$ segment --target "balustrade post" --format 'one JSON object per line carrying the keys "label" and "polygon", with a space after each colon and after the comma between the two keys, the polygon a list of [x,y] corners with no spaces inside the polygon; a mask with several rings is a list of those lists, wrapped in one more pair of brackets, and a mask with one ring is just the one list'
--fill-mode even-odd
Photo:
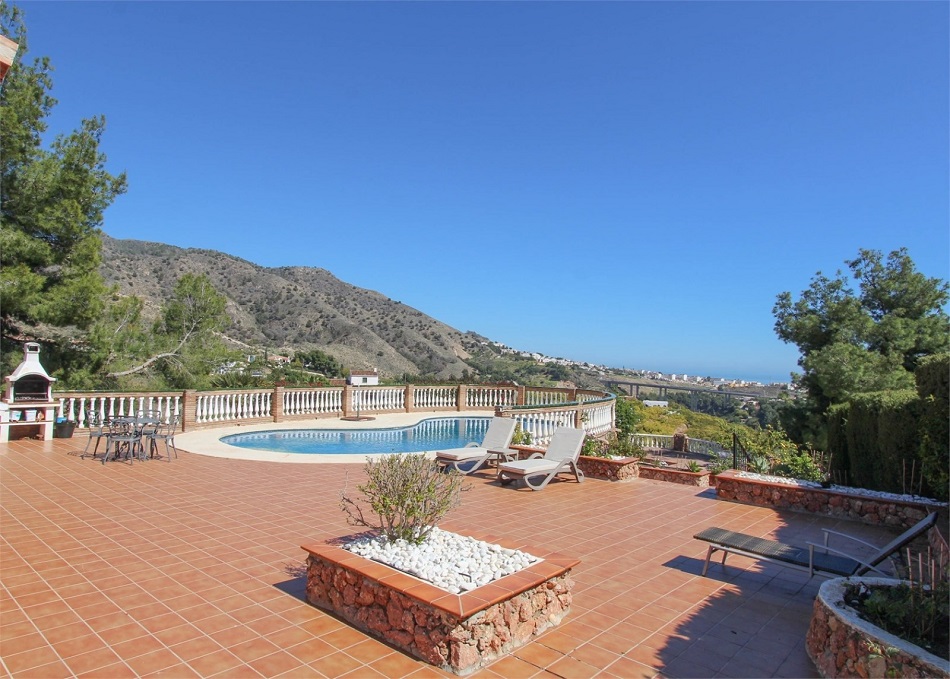
{"label": "balustrade post", "polygon": [[526,405],[526,387],[522,385],[516,386],[516,405]]}
{"label": "balustrade post", "polygon": [[582,409],[578,407],[574,413],[574,429],[583,429],[583,417],[584,417]]}
{"label": "balustrade post", "polygon": [[464,385],[460,384],[457,389],[457,411],[461,412],[462,411],[467,409],[467,401],[468,385]]}
{"label": "balustrade post", "polygon": [[405,387],[405,412],[409,413],[414,411],[414,398],[415,386],[411,384],[407,384]]}
{"label": "balustrade post", "polygon": [[181,418],[180,424],[182,432],[194,427],[197,419],[197,390],[185,390],[182,395]]}
{"label": "balustrade post", "polygon": [[342,418],[351,417],[352,409],[352,396],[351,398],[352,389],[350,384],[346,383],[343,387],[342,396]]}
{"label": "balustrade post", "polygon": [[275,386],[272,395],[271,409],[273,422],[280,422],[284,420],[283,406],[284,402],[283,397],[285,389],[283,386]]}

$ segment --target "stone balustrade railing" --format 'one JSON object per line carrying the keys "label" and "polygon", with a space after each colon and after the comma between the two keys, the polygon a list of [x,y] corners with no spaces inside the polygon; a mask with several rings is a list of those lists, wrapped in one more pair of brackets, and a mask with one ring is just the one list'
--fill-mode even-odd
{"label": "stone balustrade railing", "polygon": [[147,411],[159,411],[166,421],[178,416],[183,431],[243,424],[395,413],[490,410],[502,416],[515,417],[536,443],[547,443],[556,426],[564,425],[582,428],[590,435],[599,436],[611,430],[614,422],[614,395],[602,392],[560,388],[540,388],[511,385],[450,385],[346,386],[339,387],[290,388],[138,393],[68,392],[54,394],[58,416],[76,422],[79,429],[88,427],[90,410],[104,420]]}

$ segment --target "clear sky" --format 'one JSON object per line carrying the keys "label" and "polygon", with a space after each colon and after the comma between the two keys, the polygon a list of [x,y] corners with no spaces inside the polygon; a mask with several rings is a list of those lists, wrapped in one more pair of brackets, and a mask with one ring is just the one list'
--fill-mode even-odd
{"label": "clear sky", "polygon": [[950,114],[948,110],[950,2],[929,2],[23,2],[32,58],[47,54],[55,65],[51,132],[74,130],[81,118],[103,113],[109,123],[102,142],[110,170],[128,172],[129,190],[107,211],[104,230],[112,236],[219,250],[265,266],[302,265],[324,268],[351,284],[379,291],[463,331],[471,330],[519,349],[612,366],[784,382],[796,367],[797,350],[775,338],[772,308],[779,292],[801,293],[818,270],[832,274],[863,247],[889,252],[905,245],[921,272],[950,279]]}

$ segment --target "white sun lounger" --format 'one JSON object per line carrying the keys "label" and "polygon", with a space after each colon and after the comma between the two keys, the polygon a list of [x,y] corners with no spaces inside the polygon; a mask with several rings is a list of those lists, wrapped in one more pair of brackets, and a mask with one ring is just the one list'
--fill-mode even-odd
{"label": "white sun lounger", "polygon": [[470,474],[485,465],[491,460],[510,460],[518,457],[519,451],[509,448],[517,424],[516,420],[510,418],[494,417],[491,421],[481,444],[473,442],[464,448],[436,452],[436,462],[442,467],[455,470],[465,474]]}
{"label": "white sun lounger", "polygon": [[539,453],[534,453],[529,459],[499,463],[499,479],[502,485],[507,485],[519,478],[533,490],[541,490],[561,472],[572,472],[578,482],[584,481],[584,474],[578,467],[577,463],[585,437],[585,430],[566,427],[556,428],[549,445],[543,456]]}

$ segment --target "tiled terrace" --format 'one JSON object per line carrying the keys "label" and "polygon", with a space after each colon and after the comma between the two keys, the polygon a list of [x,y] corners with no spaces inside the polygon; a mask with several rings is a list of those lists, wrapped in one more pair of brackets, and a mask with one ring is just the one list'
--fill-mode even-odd
{"label": "tiled terrace", "polygon": [[[350,533],[337,499],[347,477],[352,490],[362,477],[362,464],[293,464],[225,459],[182,453],[179,460],[106,464],[78,457],[86,438],[0,443],[0,676],[25,677],[277,677],[451,677],[362,634],[304,601],[303,543]],[[625,483],[556,481],[541,492],[500,487],[492,478],[476,476],[450,523],[539,545],[579,558],[573,610],[562,624],[474,677],[816,677],[803,644],[814,596],[821,579],[732,556],[727,570],[711,565],[709,579],[699,576],[706,547],[691,538],[699,528],[716,525],[795,542],[818,538],[821,527],[841,528],[877,541],[883,536],[864,526],[718,501],[713,491],[644,480]]]}

